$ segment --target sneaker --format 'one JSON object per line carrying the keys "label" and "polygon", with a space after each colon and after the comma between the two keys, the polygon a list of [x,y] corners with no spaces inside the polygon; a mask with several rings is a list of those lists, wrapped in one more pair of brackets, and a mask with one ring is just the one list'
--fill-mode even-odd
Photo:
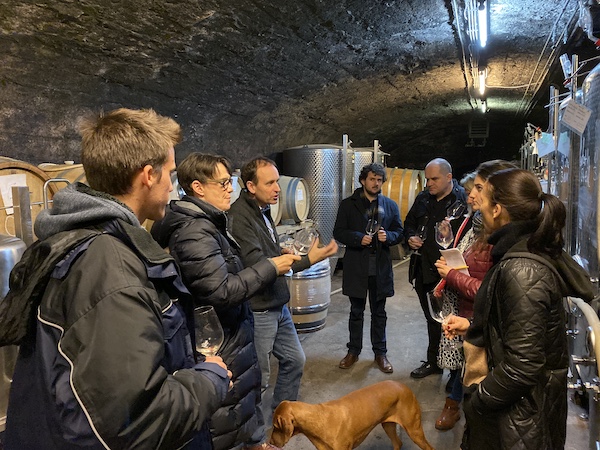
{"label": "sneaker", "polygon": [[439,368],[436,364],[432,364],[426,361],[422,361],[423,363],[421,366],[411,372],[410,375],[413,378],[423,378],[433,374],[439,374],[443,373],[443,369]]}

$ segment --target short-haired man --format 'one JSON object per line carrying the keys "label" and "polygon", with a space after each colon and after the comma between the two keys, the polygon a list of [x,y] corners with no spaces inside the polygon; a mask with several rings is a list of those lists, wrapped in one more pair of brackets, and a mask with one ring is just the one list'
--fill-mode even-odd
{"label": "short-haired man", "polygon": [[64,188],[54,196],[53,208],[39,214],[35,224],[36,234],[41,240],[31,246],[11,274],[11,290],[0,307],[0,340],[5,344],[15,322],[23,331],[11,337],[20,348],[11,388],[4,444],[6,449],[40,449],[59,450],[85,448],[210,449],[211,443],[205,421],[219,406],[227,393],[230,375],[220,357],[212,357],[209,362],[196,362],[184,316],[176,300],[184,288],[173,259],[160,248],[140,225],[145,219],[162,219],[172,189],[171,174],[175,169],[174,146],[180,141],[181,131],[177,123],[150,110],[118,109],[86,122],[82,128],[82,161],[90,187],[78,183]]}
{"label": "short-haired man", "polygon": [[[466,195],[464,189],[453,179],[451,166],[445,159],[435,158],[425,166],[425,176],[427,180],[426,190],[418,194],[405,219],[404,228],[409,247],[414,250],[419,250],[420,256],[413,254],[411,258],[411,267],[409,271],[413,275],[416,291],[427,322],[428,339],[427,360],[419,367],[411,372],[410,376],[414,378],[421,378],[434,374],[440,374],[443,370],[437,366],[437,358],[441,334],[441,325],[431,317],[427,303],[427,293],[433,289],[440,279],[438,272],[434,264],[441,256],[435,237],[434,227],[436,223],[445,219],[448,207],[457,200],[466,203]],[[460,221],[452,221],[453,228],[458,228]],[[422,235],[428,236],[423,240]],[[455,236],[458,229],[454,229]]]}
{"label": "short-haired man", "polygon": [[[270,411],[267,405],[263,405],[265,421],[282,400],[297,400],[305,359],[305,355],[300,343],[289,311],[286,305],[290,298],[290,293],[284,277],[279,276],[274,283],[251,297],[250,302],[255,324],[255,344],[262,376],[262,385],[263,391],[267,388],[270,376],[270,355],[273,354],[279,361],[279,368]],[[232,219],[232,234],[240,245],[242,259],[245,266],[251,266],[266,258],[271,258],[281,254],[277,233],[270,212],[269,206],[277,203],[280,191],[278,170],[274,162],[266,157],[259,157],[250,161],[242,168],[241,175],[245,188],[232,206],[229,214]],[[300,271],[336,253],[338,248],[334,240],[324,247],[319,247],[318,239],[307,254],[291,266],[294,272]]]}
{"label": "short-haired man", "polygon": [[[394,295],[394,285],[390,247],[399,243],[403,238],[403,230],[397,204],[392,200],[381,195],[381,188],[386,179],[386,170],[381,164],[373,163],[363,167],[358,178],[362,186],[356,189],[352,195],[341,202],[334,227],[334,238],[347,246],[343,260],[343,293],[349,297],[350,303],[348,352],[338,365],[344,369],[354,366],[362,349],[363,339],[364,312],[368,292],[371,315],[370,337],[376,364],[383,373],[393,373],[393,368],[387,357],[386,327],[387,317],[385,309],[386,299]],[[375,234],[366,233],[369,222],[373,224],[371,228]]]}

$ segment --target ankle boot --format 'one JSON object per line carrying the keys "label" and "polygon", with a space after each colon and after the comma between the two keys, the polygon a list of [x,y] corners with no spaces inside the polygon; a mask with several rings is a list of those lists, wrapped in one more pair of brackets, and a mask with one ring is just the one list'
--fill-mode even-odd
{"label": "ankle boot", "polygon": [[459,420],[460,418],[460,414],[459,407],[460,403],[448,397],[445,404],[444,408],[435,423],[435,428],[443,431],[452,429]]}

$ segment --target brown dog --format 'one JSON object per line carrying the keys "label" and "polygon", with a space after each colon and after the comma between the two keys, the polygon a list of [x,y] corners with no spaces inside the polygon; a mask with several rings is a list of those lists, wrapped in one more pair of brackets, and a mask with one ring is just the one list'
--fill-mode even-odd
{"label": "brown dog", "polygon": [[401,449],[402,443],[396,432],[396,424],[402,426],[414,443],[422,449],[433,450],[424,435],[421,423],[421,412],[419,404],[412,391],[405,385],[399,382],[388,380],[362,388],[336,400],[318,404],[284,401],[276,408],[273,417],[273,430],[270,443],[278,447],[283,447],[293,435],[303,433],[318,450],[350,450],[361,444],[374,427],[380,423],[393,444],[394,450]]}

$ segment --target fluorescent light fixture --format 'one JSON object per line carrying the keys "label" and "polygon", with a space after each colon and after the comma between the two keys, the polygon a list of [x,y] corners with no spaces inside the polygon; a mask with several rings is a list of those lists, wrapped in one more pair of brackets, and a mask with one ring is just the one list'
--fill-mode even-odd
{"label": "fluorescent light fixture", "polygon": [[485,69],[479,71],[479,78],[478,76],[479,84],[479,94],[483,96],[485,94],[485,90],[486,84],[485,86],[486,80],[486,71]]}
{"label": "fluorescent light fixture", "polygon": [[488,37],[487,10],[485,0],[482,0],[478,8],[479,37],[480,45],[483,49],[486,46]]}
{"label": "fluorescent light fixture", "polygon": [[485,114],[487,111],[487,104],[486,100],[482,100],[481,103],[481,112]]}

